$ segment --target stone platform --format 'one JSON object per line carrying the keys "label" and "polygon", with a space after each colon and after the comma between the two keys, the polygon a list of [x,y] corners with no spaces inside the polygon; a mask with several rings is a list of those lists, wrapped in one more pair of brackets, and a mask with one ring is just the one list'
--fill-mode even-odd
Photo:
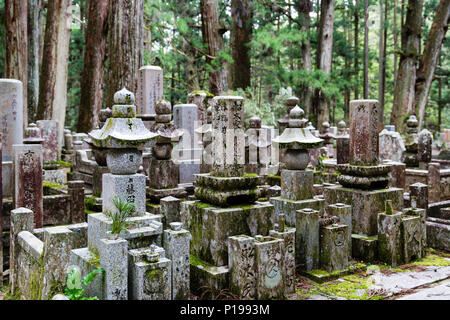
{"label": "stone platform", "polygon": [[350,188],[346,188],[341,186],[324,187],[324,195],[326,204],[344,203],[352,206],[352,233],[361,234],[371,236],[377,234],[377,219],[378,213],[383,212],[386,200],[392,200],[393,209],[400,211],[403,209],[403,189],[397,188],[392,188],[373,190],[363,190]]}
{"label": "stone platform", "polygon": [[279,214],[285,214],[286,218],[286,224],[291,227],[296,227],[296,211],[302,209],[308,208],[313,209],[319,211],[321,216],[324,212],[325,200],[321,199],[315,198],[304,200],[295,201],[287,199],[280,197],[273,197],[269,199],[270,203],[274,206],[275,212],[275,218],[277,218]]}

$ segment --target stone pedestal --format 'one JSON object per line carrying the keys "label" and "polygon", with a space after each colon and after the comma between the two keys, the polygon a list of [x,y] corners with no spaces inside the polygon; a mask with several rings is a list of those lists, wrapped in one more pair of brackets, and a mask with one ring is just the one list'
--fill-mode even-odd
{"label": "stone pedestal", "polygon": [[406,172],[406,165],[400,162],[390,162],[387,164],[391,166],[390,177],[390,186],[396,188],[400,188],[405,189],[405,185],[406,177],[405,178]]}
{"label": "stone pedestal", "polygon": [[189,231],[182,229],[176,230],[177,223],[171,225],[171,229],[164,230],[164,247],[167,257],[171,262],[171,281],[172,293],[171,300],[188,300],[190,292],[190,258],[189,254],[190,250],[190,235]]}
{"label": "stone pedestal", "polygon": [[105,284],[102,299],[107,300],[128,300],[128,242],[125,240],[120,238],[116,240],[102,239],[99,240],[99,245],[100,265],[105,271]]}
{"label": "stone pedestal", "polygon": [[286,214],[286,222],[288,226],[295,227],[296,225],[296,219],[297,215],[295,211],[306,208],[310,208],[319,211],[321,215],[324,211],[325,204],[325,200],[316,198],[309,199],[305,200],[297,201],[288,200],[281,197],[273,197],[269,199],[270,203],[274,206],[275,212],[275,218],[278,218],[279,214]]}
{"label": "stone pedestal", "polygon": [[319,247],[319,211],[313,210],[308,208],[296,211],[296,247],[296,264],[301,265],[303,270],[310,271],[319,268],[319,256],[320,252]]}
{"label": "stone pedestal", "polygon": [[162,216],[164,226],[167,228],[169,227],[170,223],[175,222],[181,221],[180,212],[180,205],[181,201],[177,198],[170,196],[166,197],[165,197],[160,200],[160,213],[161,213],[163,217]]}
{"label": "stone pedestal", "polygon": [[330,273],[336,271],[345,269],[348,265],[349,257],[348,252],[349,254],[349,230],[348,226],[340,224],[324,226],[320,228],[320,267]]}
{"label": "stone pedestal", "polygon": [[377,236],[368,236],[357,234],[352,234],[352,257],[360,261],[365,261],[371,263],[375,263],[378,258],[378,240]]}
{"label": "stone pedestal", "polygon": [[256,275],[257,273],[256,282],[256,286],[257,298],[260,300],[265,300],[274,298],[279,299],[284,297],[285,293],[285,282],[284,263],[283,254],[284,248],[284,244],[283,240],[270,237],[264,237],[259,241],[255,241]]}
{"label": "stone pedestal", "polygon": [[256,287],[255,244],[255,238],[244,235],[240,235],[238,236],[232,236],[228,238],[228,265],[230,272],[230,290],[243,299],[256,299]]}
{"label": "stone pedestal", "polygon": [[441,199],[441,192],[442,194],[440,171],[441,167],[439,163],[431,163],[431,161],[428,165],[428,183],[429,187],[428,194],[428,199],[429,203],[439,202]]}
{"label": "stone pedestal", "polygon": [[400,212],[390,215],[383,213],[378,213],[378,255],[380,260],[394,267],[403,263],[404,259],[403,254],[403,245],[401,232],[401,228],[403,213]]}
{"label": "stone pedestal", "polygon": [[422,258],[422,254],[424,250],[423,246],[425,241],[424,240],[425,235],[423,233],[422,222],[420,216],[414,216],[404,215],[402,219],[402,229],[401,227],[402,242],[404,245],[403,255],[403,259],[404,263],[409,263],[415,259]]}
{"label": "stone pedestal", "polygon": [[176,188],[178,184],[179,180],[179,170],[178,166],[170,159],[166,160],[151,159],[149,166],[149,170],[150,188],[159,189]]}
{"label": "stone pedestal", "polygon": [[281,197],[285,199],[296,201],[309,199],[313,198],[313,171],[309,170],[282,170],[281,175]]}
{"label": "stone pedestal", "polygon": [[81,223],[86,221],[85,205],[84,201],[85,197],[84,188],[84,181],[68,181],[68,193],[70,197],[70,201],[71,223]]}
{"label": "stone pedestal", "polygon": [[112,211],[117,211],[113,201],[116,196],[121,198],[122,200],[134,203],[135,209],[135,215],[144,215],[146,211],[146,195],[145,193],[146,179],[145,175],[140,174],[128,175],[124,175],[104,174],[102,184],[103,212]]}
{"label": "stone pedestal", "polygon": [[327,212],[329,216],[335,216],[339,218],[339,222],[342,224],[346,225],[348,228],[347,236],[348,254],[349,259],[352,255],[352,223],[353,225],[352,218],[352,208],[350,205],[346,205],[342,203],[337,203],[335,204],[329,205],[327,208]]}
{"label": "stone pedestal", "polygon": [[24,207],[34,211],[35,228],[39,228],[43,226],[43,189],[42,185],[43,181],[42,164],[43,166],[42,153],[42,146],[38,144],[31,144],[27,145],[14,145],[13,148],[14,159],[13,163],[14,167],[15,185],[15,191],[14,202],[16,208]]}
{"label": "stone pedestal", "polygon": [[403,190],[398,188],[393,188],[373,190],[365,190],[346,188],[339,186],[324,187],[324,192],[325,202],[329,204],[338,203],[344,203],[352,206],[352,233],[361,234],[371,236],[377,234],[377,217],[379,212],[383,212],[386,199],[387,200],[392,200],[394,210],[403,210]]}
{"label": "stone pedestal", "polygon": [[296,278],[295,261],[295,242],[296,228],[284,228],[284,231],[271,230],[269,234],[272,238],[283,239],[284,243],[283,253],[284,265],[283,273],[285,274],[285,293],[289,294],[295,292],[295,282]]}
{"label": "stone pedestal", "polygon": [[43,154],[43,162],[52,161],[58,161],[58,154],[59,132],[59,126],[58,121],[54,120],[38,120],[36,123],[39,128],[41,129],[42,133],[42,138],[45,140],[42,142]]}
{"label": "stone pedestal", "polygon": [[417,183],[411,184],[409,188],[410,192],[410,199],[415,198],[416,200],[416,205],[411,205],[411,206],[428,210],[428,186],[425,184],[418,182]]}

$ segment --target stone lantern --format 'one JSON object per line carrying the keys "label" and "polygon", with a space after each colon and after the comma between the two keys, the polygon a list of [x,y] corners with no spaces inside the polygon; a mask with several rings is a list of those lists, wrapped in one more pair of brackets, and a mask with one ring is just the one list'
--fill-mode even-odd
{"label": "stone lantern", "polygon": [[284,158],[287,170],[305,170],[310,160],[308,149],[316,148],[319,147],[323,140],[312,135],[312,133],[307,128],[308,122],[304,117],[304,112],[300,107],[296,106],[290,112],[289,127],[284,130],[283,134],[273,139],[273,142],[279,143],[280,147],[287,149]]}

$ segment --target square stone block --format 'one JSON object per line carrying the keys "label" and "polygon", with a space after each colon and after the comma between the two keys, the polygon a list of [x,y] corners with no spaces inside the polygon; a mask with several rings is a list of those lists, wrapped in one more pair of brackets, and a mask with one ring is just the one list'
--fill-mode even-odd
{"label": "square stone block", "polygon": [[402,226],[401,231],[402,237],[402,241],[404,245],[404,262],[409,263],[415,259],[422,258],[422,254],[424,251],[423,245],[424,243],[424,237],[421,219],[420,216],[413,216],[405,215],[402,219]]}
{"label": "square stone block", "polygon": [[371,236],[371,237],[363,235],[357,234],[352,234],[352,257],[360,261],[364,261],[366,262],[373,263],[377,260],[378,256],[378,240],[377,236]]}
{"label": "square stone block", "polygon": [[348,226],[340,224],[341,225],[329,225],[320,228],[320,266],[324,269],[331,273],[331,272],[345,269],[348,265],[349,258],[348,253],[348,236],[349,230]]}
{"label": "square stone block", "polygon": [[286,224],[291,227],[296,227],[296,211],[301,209],[308,208],[319,211],[321,216],[324,211],[325,200],[313,198],[311,199],[299,201],[294,201],[282,198],[283,197],[273,197],[269,199],[270,203],[274,206],[275,214],[275,218],[277,219],[279,214],[285,214],[286,218]]}
{"label": "square stone block", "polygon": [[301,265],[303,270],[310,271],[319,268],[319,261],[320,249],[319,245],[320,241],[319,220],[319,211],[314,210],[307,208],[298,210],[296,210],[296,244],[295,248],[296,256],[296,264]]}
{"label": "square stone block", "polygon": [[165,160],[151,159],[149,163],[149,171],[150,187],[154,189],[159,189],[176,188],[179,182],[179,166],[171,160]]}
{"label": "square stone block", "polygon": [[161,256],[158,261],[150,263],[145,261],[135,262],[130,271],[131,284],[130,285],[130,291],[131,299],[136,300],[172,300],[171,285],[171,261]]}
{"label": "square stone block", "polygon": [[[190,183],[194,182],[194,174],[199,174],[200,172],[200,160],[187,160],[183,161],[179,161],[179,183]],[[198,158],[193,158],[196,159],[200,159]]]}
{"label": "square stone block", "polygon": [[327,209],[327,213],[331,216],[336,216],[340,219],[339,220],[340,223],[348,226],[348,230],[347,235],[348,239],[347,244],[348,242],[348,254],[349,260],[352,255],[352,237],[351,239],[352,233],[351,234],[352,226],[352,208],[350,205],[346,205],[341,203],[336,203],[338,204],[333,204],[328,206]]}
{"label": "square stone block", "polygon": [[128,242],[125,240],[120,238],[116,240],[102,239],[99,240],[99,247],[100,265],[105,271],[105,275],[103,299],[108,300],[128,300]]}
{"label": "square stone block", "polygon": [[256,286],[255,245],[255,238],[244,235],[240,235],[238,236],[232,236],[228,238],[228,267],[230,271],[230,288],[233,293],[244,299],[256,299]]}
{"label": "square stone block", "polygon": [[189,229],[191,233],[191,254],[208,263],[215,266],[223,266],[228,264],[228,237],[243,234],[254,236],[258,234],[264,235],[268,235],[274,224],[274,213],[273,206],[269,204],[259,204],[226,208],[215,207],[211,205],[199,202],[195,202],[188,205],[184,208],[183,219],[185,226],[190,226]]}
{"label": "square stone block", "polygon": [[296,228],[285,228],[284,232],[273,230],[270,231],[269,235],[275,238],[282,239],[284,242],[283,254],[284,260],[285,286],[285,294],[295,293],[295,281],[296,277],[295,262],[295,240]]}
{"label": "square stone block", "polygon": [[225,289],[229,289],[229,271],[228,266],[221,266],[219,267],[211,265],[194,256],[191,253],[190,260],[190,286],[193,293],[198,295],[202,293],[205,286],[213,289],[216,294],[221,290]]}
{"label": "square stone block", "polygon": [[[87,248],[82,248],[78,249],[71,250],[70,265],[78,266],[81,274],[81,279],[91,272],[100,267],[100,259],[97,253],[97,256]],[[87,285],[85,290],[84,297],[97,297],[101,300],[104,290],[104,286],[103,288],[105,274],[98,274],[91,283]]]}
{"label": "square stone block", "polygon": [[290,200],[297,201],[309,199],[313,198],[313,186],[314,182],[313,175],[313,171],[309,170],[281,170],[281,197]]}
{"label": "square stone block", "polygon": [[403,263],[404,259],[404,253],[403,255],[404,246],[401,232],[403,213],[399,212],[391,215],[383,213],[378,213],[378,255],[380,260],[394,267]]}
{"label": "square stone block", "polygon": [[114,197],[118,196],[125,201],[133,202],[135,207],[135,211],[134,215],[144,215],[146,212],[146,176],[141,174],[127,175],[104,174],[102,184],[102,195],[103,201],[102,208],[103,212],[112,211],[118,212],[113,202]]}
{"label": "square stone block", "polygon": [[386,200],[392,200],[393,209],[398,211],[403,209],[403,189],[397,188],[391,188],[365,191],[365,190],[346,188],[340,186],[324,187],[324,196],[327,204],[343,203],[352,206],[352,233],[370,235],[368,236],[377,235],[377,219],[378,213],[383,212]]}

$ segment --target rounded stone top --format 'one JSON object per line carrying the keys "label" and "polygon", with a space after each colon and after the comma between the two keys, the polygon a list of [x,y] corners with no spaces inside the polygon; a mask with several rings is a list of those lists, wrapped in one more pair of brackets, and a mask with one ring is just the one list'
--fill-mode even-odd
{"label": "rounded stone top", "polygon": [[306,127],[308,121],[304,118],[304,111],[298,105],[292,109],[290,113],[289,120],[289,127],[292,128],[302,128]]}
{"label": "rounded stone top", "polygon": [[338,122],[338,125],[337,125],[339,129],[343,129],[346,128],[346,124],[344,120],[342,120]]}
{"label": "rounded stone top", "polygon": [[290,119],[302,119],[304,117],[304,113],[303,109],[302,109],[298,106],[297,106],[293,108],[290,113]]}
{"label": "rounded stone top", "polygon": [[128,90],[125,87],[118,91],[114,94],[114,103],[116,104],[133,105],[135,101],[135,97],[133,93]]}
{"label": "rounded stone top", "polygon": [[99,121],[102,122],[106,122],[107,119],[112,117],[112,110],[109,108],[104,109],[100,110],[99,115]]}
{"label": "rounded stone top", "polygon": [[418,121],[415,115],[411,115],[407,121],[407,126],[410,127],[418,127]]}
{"label": "rounded stone top", "polygon": [[330,126],[329,122],[326,121],[322,123],[322,128],[325,129],[329,129],[330,127]]}
{"label": "rounded stone top", "polygon": [[26,144],[39,143],[43,142],[42,134],[41,130],[35,123],[31,123],[25,130],[24,134],[25,138],[23,139],[23,143]]}
{"label": "rounded stone top", "polygon": [[261,128],[261,118],[257,117],[259,116],[254,116],[249,119],[249,127],[252,128]]}
{"label": "rounded stone top", "polygon": [[291,97],[286,100],[286,105],[289,106],[295,106],[299,104],[300,103],[300,99],[294,96]]}
{"label": "rounded stone top", "polygon": [[212,99],[217,100],[235,100],[242,101],[245,99],[241,96],[216,96]]}
{"label": "rounded stone top", "polygon": [[158,66],[154,66],[148,65],[147,66],[143,66],[138,70],[153,70],[162,71],[162,68]]}
{"label": "rounded stone top", "polygon": [[172,111],[172,107],[170,102],[166,100],[158,100],[155,106],[155,113],[159,115],[161,115],[170,114]]}

